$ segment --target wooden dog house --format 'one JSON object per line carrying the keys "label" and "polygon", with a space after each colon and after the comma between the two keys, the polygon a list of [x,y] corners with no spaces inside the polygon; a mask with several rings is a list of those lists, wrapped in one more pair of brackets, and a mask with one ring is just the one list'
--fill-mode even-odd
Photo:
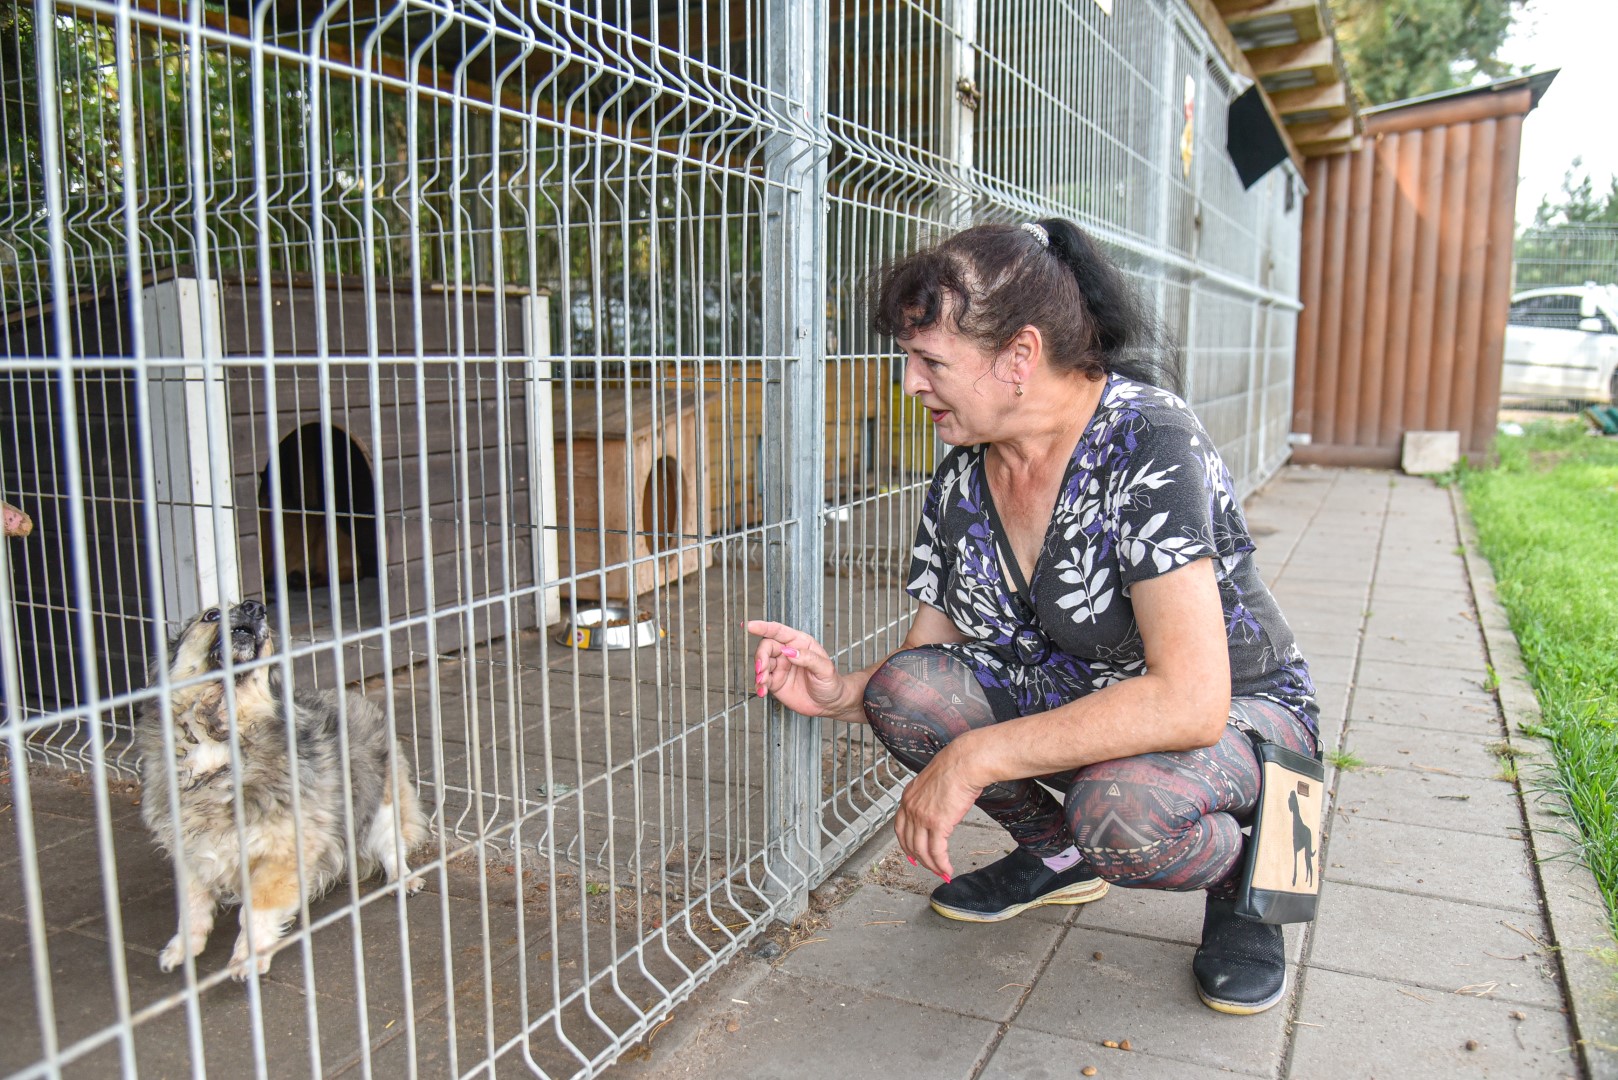
{"label": "wooden dog house", "polygon": [[[327,286],[323,301],[307,275],[277,275],[267,287],[247,273],[216,279],[200,290],[195,279],[166,274],[147,280],[141,297],[149,363],[141,378],[133,368],[94,361],[135,355],[129,294],[122,285],[75,298],[68,316],[79,476],[90,577],[82,586],[73,571],[72,457],[65,437],[53,307],[36,307],[0,326],[0,345],[12,363],[0,377],[0,427],[12,433],[0,462],[0,490],[32,514],[39,527],[9,548],[13,607],[23,656],[26,709],[59,710],[81,703],[89,665],[103,697],[144,685],[155,638],[148,565],[159,568],[170,625],[208,604],[243,597],[289,601],[294,640],[322,641],[341,630],[343,677],[349,681],[381,670],[380,627],[385,606],[395,665],[508,632],[507,614],[488,601],[552,575],[543,567],[545,520],[537,481],[549,463],[537,453],[529,400],[550,414],[548,325],[543,298],[490,290],[379,285],[372,294]],[[198,325],[217,327],[219,363],[205,368],[184,363],[205,346]],[[555,602],[514,605],[518,628],[554,618]],[[328,685],[339,649],[309,652],[303,665]],[[276,556],[273,506],[279,501],[286,556]],[[80,648],[79,613],[91,623],[92,656]],[[347,552],[313,548],[334,534]],[[212,322],[196,317],[201,303],[216,305]]]}
{"label": "wooden dog house", "polygon": [[570,588],[579,599],[623,598],[644,593],[712,563],[712,546],[701,543],[707,495],[698,467],[703,444],[699,441],[698,404],[690,391],[674,386],[658,392],[641,387],[577,385],[569,395],[557,395],[552,409],[557,470],[558,542],[562,577],[577,575]]}

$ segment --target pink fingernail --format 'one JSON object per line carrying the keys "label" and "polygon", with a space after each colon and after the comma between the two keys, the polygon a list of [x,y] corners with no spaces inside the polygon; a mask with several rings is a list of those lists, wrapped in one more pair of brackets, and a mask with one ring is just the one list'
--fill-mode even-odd
{"label": "pink fingernail", "polygon": [[912,866],[918,866],[917,862],[914,858],[907,855],[906,857],[909,862]]}
{"label": "pink fingernail", "polygon": [[797,650],[789,647],[784,647],[782,651],[784,655],[790,658],[796,658],[799,654]]}
{"label": "pink fingernail", "polygon": [[951,880],[950,876],[946,875],[940,875],[945,883],[946,884],[950,884]]}

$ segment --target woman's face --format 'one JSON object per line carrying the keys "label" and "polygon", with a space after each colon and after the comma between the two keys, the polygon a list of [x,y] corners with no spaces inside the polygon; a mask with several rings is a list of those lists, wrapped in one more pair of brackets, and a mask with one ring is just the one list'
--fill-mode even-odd
{"label": "woman's face", "polygon": [[906,354],[903,388],[927,409],[941,439],[949,445],[972,445],[997,440],[1014,388],[993,371],[993,359],[968,338],[937,324],[898,342]]}

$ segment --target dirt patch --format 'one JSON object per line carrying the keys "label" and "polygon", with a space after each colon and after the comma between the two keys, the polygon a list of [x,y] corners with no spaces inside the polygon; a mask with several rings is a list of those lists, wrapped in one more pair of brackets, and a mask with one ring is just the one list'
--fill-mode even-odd
{"label": "dirt patch", "polygon": [[910,870],[907,858],[902,851],[896,848],[869,869],[867,877],[878,885],[919,895],[929,895],[937,883],[920,879]]}

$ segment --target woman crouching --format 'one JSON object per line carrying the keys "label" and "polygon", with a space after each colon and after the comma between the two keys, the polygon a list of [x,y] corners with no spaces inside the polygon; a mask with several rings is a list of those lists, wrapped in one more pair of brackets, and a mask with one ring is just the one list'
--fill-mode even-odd
{"label": "woman crouching", "polygon": [[[925,407],[950,451],[936,469],[919,522],[907,589],[918,605],[901,650],[865,671],[841,674],[812,636],[780,624],[755,620],[757,688],[802,714],[869,723],[891,754],[917,773],[903,794],[894,829],[906,856],[943,878],[931,906],[948,918],[993,923],[1041,905],[1092,902],[1113,885],[1207,893],[1203,932],[1192,965],[1201,1000],[1223,1013],[1255,1013],[1275,1005],[1287,989],[1282,929],[1236,917],[1233,903],[1261,775],[1248,731],[1304,754],[1315,753],[1318,714],[1310,677],[1287,624],[1252,563],[1253,546],[1227,470],[1207,432],[1183,400],[1158,385],[1161,353],[1137,359],[1146,324],[1123,277],[1072,222],[1052,218],[1035,224],[978,226],[901,260],[879,276],[872,323],[905,352],[904,389]],[[974,803],[1005,828],[1017,845],[1012,854],[980,870],[954,876],[948,838]]]}

